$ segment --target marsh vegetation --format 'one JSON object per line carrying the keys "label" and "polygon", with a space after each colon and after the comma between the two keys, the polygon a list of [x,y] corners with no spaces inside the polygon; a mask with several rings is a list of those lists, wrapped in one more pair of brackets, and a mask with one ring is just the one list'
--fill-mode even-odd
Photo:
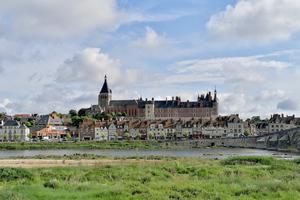
{"label": "marsh vegetation", "polygon": [[122,161],[117,165],[103,165],[71,167],[35,168],[28,169],[16,168],[0,168],[0,199],[6,200],[69,199],[109,199],[114,200],[118,199],[165,200],[202,199],[224,200],[235,199],[300,199],[300,160],[279,160],[267,157],[235,157],[222,160],[194,159],[187,159],[179,158],[167,159],[163,158],[158,162],[139,162],[131,164],[122,164]]}

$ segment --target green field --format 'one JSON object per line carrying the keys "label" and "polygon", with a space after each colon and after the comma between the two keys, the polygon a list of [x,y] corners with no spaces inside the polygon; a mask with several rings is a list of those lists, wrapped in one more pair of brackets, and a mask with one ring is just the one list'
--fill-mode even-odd
{"label": "green field", "polygon": [[19,200],[26,199],[30,200],[41,199],[57,199],[61,200],[66,199],[84,199],[89,200],[96,199],[127,200],[125,199],[156,200],[210,199],[214,200],[233,199],[242,199],[246,200],[255,199],[300,199],[300,164],[299,160],[292,161],[278,160],[262,157],[239,157],[223,160],[181,159],[161,158],[158,163],[149,163],[145,164],[141,159],[139,163],[134,164],[102,165],[90,167],[72,167],[38,168],[27,169],[17,168],[0,168],[0,200]]}

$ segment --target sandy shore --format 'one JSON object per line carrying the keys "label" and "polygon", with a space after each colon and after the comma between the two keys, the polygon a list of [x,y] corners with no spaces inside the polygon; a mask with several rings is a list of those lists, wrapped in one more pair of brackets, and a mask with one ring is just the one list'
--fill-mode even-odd
{"label": "sandy shore", "polygon": [[33,168],[39,168],[54,167],[58,167],[79,166],[93,166],[110,165],[139,164],[156,163],[160,163],[164,161],[158,160],[153,160],[131,159],[120,160],[108,159],[89,160],[87,159],[77,160],[67,160],[57,159],[59,160],[53,159],[3,159],[1,160],[0,161],[0,167],[12,167]]}

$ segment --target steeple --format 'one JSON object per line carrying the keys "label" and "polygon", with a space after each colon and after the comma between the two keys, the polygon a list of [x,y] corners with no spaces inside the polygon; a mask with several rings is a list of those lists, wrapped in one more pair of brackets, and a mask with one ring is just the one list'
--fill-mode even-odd
{"label": "steeple", "polygon": [[105,79],[101,90],[100,93],[110,93],[111,91],[108,86],[107,81],[107,76],[105,75],[104,79]]}
{"label": "steeple", "polygon": [[101,90],[98,97],[98,105],[105,111],[109,105],[112,98],[112,93],[111,89],[109,89],[107,82],[107,76],[105,75],[104,79],[105,79]]}

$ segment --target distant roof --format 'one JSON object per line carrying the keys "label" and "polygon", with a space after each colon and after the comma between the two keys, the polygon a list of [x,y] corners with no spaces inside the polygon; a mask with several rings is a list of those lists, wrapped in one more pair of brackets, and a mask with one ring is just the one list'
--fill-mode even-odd
{"label": "distant roof", "polygon": [[31,114],[17,114],[13,116],[16,118],[31,118],[32,117]]}

